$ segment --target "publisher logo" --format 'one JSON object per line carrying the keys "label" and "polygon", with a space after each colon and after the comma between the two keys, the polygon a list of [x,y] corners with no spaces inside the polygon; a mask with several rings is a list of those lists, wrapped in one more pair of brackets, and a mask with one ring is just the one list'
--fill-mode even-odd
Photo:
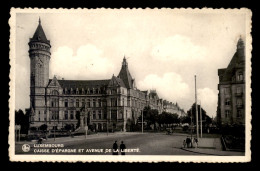
{"label": "publisher logo", "polygon": [[25,152],[29,152],[30,150],[30,145],[29,144],[25,144],[22,146],[22,150]]}

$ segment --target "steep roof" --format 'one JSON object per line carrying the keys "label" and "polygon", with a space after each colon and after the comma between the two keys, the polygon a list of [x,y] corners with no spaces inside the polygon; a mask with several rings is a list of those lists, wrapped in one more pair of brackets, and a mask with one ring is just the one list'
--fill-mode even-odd
{"label": "steep roof", "polygon": [[111,81],[110,79],[110,81],[108,85],[111,86],[115,86],[115,84],[120,86],[121,87],[126,87],[122,79],[119,78],[114,76],[113,74]]}
{"label": "steep roof", "polygon": [[118,78],[122,79],[127,89],[128,88],[133,88],[133,79],[128,69],[128,65],[126,61],[125,57],[124,57],[122,65],[120,72],[118,76]]}
{"label": "steep roof", "polygon": [[232,80],[232,76],[236,73],[234,73],[237,68],[243,68],[244,66],[245,59],[244,50],[244,43],[242,39],[240,38],[238,41],[237,45],[237,49],[230,62],[227,68],[225,69],[220,69],[218,70],[219,74],[219,76],[223,76],[221,80],[222,81],[230,81]]}
{"label": "steep roof", "polygon": [[[67,89],[74,88],[72,89],[81,88],[79,89],[84,88],[91,88],[102,87],[107,86],[110,81],[110,79],[106,80],[58,80],[59,83],[62,88],[69,88]],[[51,78],[49,82],[53,81],[52,80]]]}
{"label": "steep roof", "polygon": [[37,41],[47,43],[49,44],[50,42],[51,41],[47,40],[47,38],[45,34],[41,24],[41,20],[39,18],[39,23],[37,28],[33,36],[30,40],[31,41]]}

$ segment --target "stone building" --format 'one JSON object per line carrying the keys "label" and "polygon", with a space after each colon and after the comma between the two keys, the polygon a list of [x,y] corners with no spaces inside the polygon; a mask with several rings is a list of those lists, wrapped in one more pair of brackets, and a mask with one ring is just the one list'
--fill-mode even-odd
{"label": "stone building", "polygon": [[150,106],[154,109],[158,109],[160,114],[163,110],[163,100],[159,98],[156,91],[140,91],[135,85],[135,81],[129,72],[127,60],[123,58],[121,69],[117,77],[113,75],[110,79],[104,80],[67,80],[63,79],[59,80],[55,75],[52,79],[49,79],[49,64],[51,57],[50,49],[51,45],[44,32],[40,21],[39,19],[39,24],[32,38],[31,37],[29,42],[30,72],[30,108],[31,112],[30,119],[30,127],[38,128],[43,124],[47,125],[47,129],[61,129],[68,125],[83,130],[85,125],[92,126],[93,129],[100,131],[105,131],[108,127],[112,127],[112,129],[126,131],[130,123],[137,123],[137,120],[145,106]]}
{"label": "stone building", "polygon": [[227,68],[219,69],[218,72],[219,79],[218,90],[219,90],[218,97],[217,120],[219,124],[245,124],[245,46],[243,41],[240,37],[237,44],[237,49],[229,64]]}
{"label": "stone building", "polygon": [[186,114],[184,110],[180,108],[177,102],[175,103],[170,102],[166,100],[164,100],[163,103],[163,111],[166,112],[174,114],[176,114],[180,117],[181,116],[185,116]]}

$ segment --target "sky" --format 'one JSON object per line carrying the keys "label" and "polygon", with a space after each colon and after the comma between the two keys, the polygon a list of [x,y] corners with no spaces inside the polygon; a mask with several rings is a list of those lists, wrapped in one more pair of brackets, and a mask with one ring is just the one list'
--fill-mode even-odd
{"label": "sky", "polygon": [[38,25],[39,16],[41,19],[41,23],[45,33],[51,44],[50,79],[55,75],[59,78],[71,80],[89,80],[110,79],[113,74],[117,76],[121,68],[122,61],[124,56],[127,58],[128,65],[131,75],[135,79],[137,88],[141,90],[147,90],[154,89],[158,92],[159,97],[179,104],[180,107],[187,111],[195,101],[195,81],[194,77],[196,74],[197,82],[198,103],[200,103],[210,117],[216,116],[217,105],[218,85],[218,69],[227,67],[236,50],[236,45],[240,36],[245,39],[246,30],[245,19],[245,14],[241,13],[219,13],[210,11],[206,13],[202,13],[197,11],[191,12],[176,11],[168,9],[160,10],[106,10],[89,10],[77,12],[47,12],[17,13],[16,18],[15,33],[16,37],[15,46],[15,110],[29,108],[30,104],[29,98],[30,76],[30,61],[28,52],[29,48],[28,44],[29,40],[33,35]]}

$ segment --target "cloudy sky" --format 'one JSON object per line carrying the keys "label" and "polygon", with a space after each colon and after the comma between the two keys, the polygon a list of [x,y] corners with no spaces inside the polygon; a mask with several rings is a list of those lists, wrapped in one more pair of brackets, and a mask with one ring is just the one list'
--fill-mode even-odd
{"label": "cloudy sky", "polygon": [[126,56],[131,74],[135,78],[137,87],[142,90],[152,89],[156,89],[160,97],[179,104],[186,112],[194,102],[194,75],[197,75],[198,98],[209,116],[215,116],[217,107],[217,96],[218,92],[217,87],[218,81],[217,68],[226,68],[236,50],[236,44],[240,35],[245,40],[246,27],[245,26],[245,15],[242,13],[223,13],[211,12],[205,13],[197,12],[183,12],[166,9],[168,10],[92,10],[69,13],[52,12],[32,13],[17,13],[15,29],[16,33],[15,72],[15,108],[24,110],[29,107],[29,81],[30,63],[28,53],[29,48],[28,44],[29,40],[33,35],[38,25],[38,19],[41,18],[41,22],[46,35],[51,43],[50,78],[56,75],[60,78],[80,80],[97,79],[110,79],[113,74],[118,75],[124,55]]}

